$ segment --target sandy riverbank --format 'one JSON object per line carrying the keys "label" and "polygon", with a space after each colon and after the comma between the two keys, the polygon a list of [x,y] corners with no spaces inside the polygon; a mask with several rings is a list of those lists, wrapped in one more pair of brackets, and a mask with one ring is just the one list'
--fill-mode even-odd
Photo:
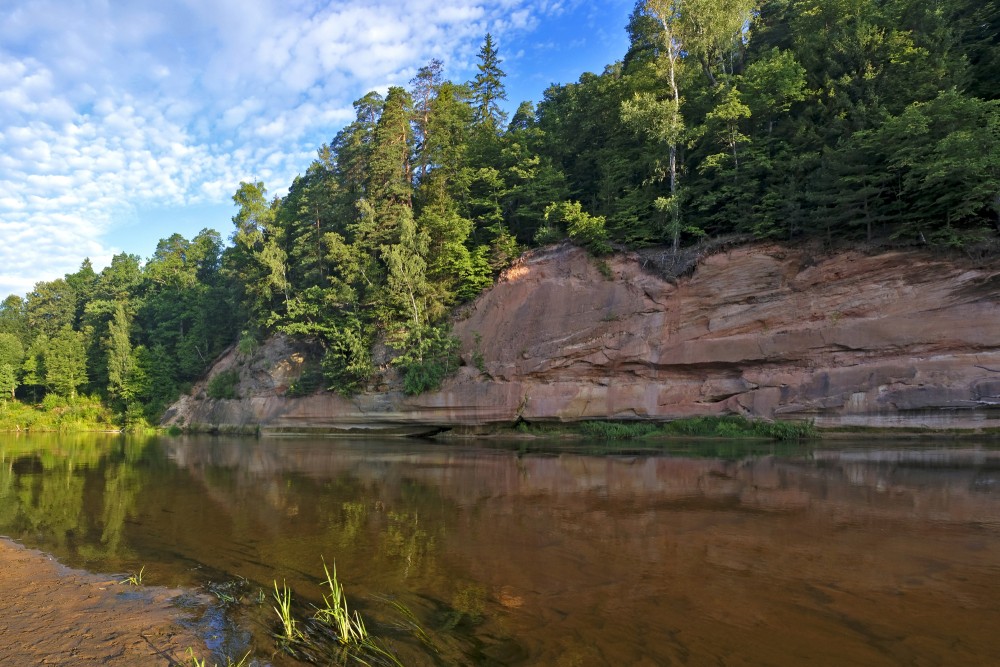
{"label": "sandy riverbank", "polygon": [[186,658],[188,646],[201,658],[210,654],[196,631],[179,623],[184,613],[174,602],[182,591],[147,586],[132,588],[122,585],[114,578],[67,568],[42,552],[28,549],[0,537],[0,665],[105,665],[113,667],[191,664]]}

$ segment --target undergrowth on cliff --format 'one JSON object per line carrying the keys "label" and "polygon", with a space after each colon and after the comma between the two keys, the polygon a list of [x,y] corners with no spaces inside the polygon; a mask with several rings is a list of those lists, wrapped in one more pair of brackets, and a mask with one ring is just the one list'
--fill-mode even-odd
{"label": "undergrowth on cliff", "polygon": [[461,360],[459,354],[460,341],[451,332],[449,328],[443,326],[416,329],[410,333],[403,353],[393,360],[393,364],[400,368],[403,374],[404,392],[410,396],[439,389],[445,378],[455,373],[459,367]]}
{"label": "undergrowth on cliff", "polygon": [[310,395],[323,388],[324,381],[323,370],[322,366],[318,362],[311,361],[306,363],[299,377],[289,385],[286,396],[291,397],[301,397]]}
{"label": "undergrowth on cliff", "polygon": [[206,393],[210,398],[217,399],[233,399],[238,398],[237,389],[240,377],[238,369],[230,369],[219,373],[210,379],[206,388]]}

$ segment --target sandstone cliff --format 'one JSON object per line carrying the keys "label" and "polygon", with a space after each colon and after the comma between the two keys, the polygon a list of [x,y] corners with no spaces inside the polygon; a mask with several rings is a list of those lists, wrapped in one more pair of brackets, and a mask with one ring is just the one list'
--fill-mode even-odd
{"label": "sandstone cliff", "polygon": [[856,251],[815,258],[808,250],[756,245],[717,253],[701,260],[690,275],[668,280],[656,274],[648,257],[633,253],[615,255],[601,266],[581,249],[564,244],[529,253],[503,275],[498,284],[459,313],[453,327],[461,341],[465,366],[438,391],[410,398],[397,391],[366,394],[348,400],[331,393],[289,399],[283,393],[301,367],[304,349],[282,337],[272,340],[253,362],[241,361],[235,352],[223,358],[211,372],[241,367],[241,400],[206,399],[202,384],[170,410],[164,423],[216,427],[261,425],[265,430],[483,427],[517,422],[598,419],[661,419],[734,413],[771,419],[813,419],[817,425],[974,429],[1000,426],[1000,267],[911,251],[868,255]]}

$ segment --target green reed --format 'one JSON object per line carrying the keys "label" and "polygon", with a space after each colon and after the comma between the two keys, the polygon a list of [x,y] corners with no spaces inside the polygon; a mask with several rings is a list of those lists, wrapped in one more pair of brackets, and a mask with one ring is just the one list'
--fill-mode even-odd
{"label": "green reed", "polygon": [[339,639],[342,644],[362,644],[368,637],[368,632],[359,614],[355,611],[352,616],[349,610],[344,590],[337,579],[335,563],[332,575],[324,562],[323,566],[326,577],[326,584],[330,589],[330,595],[323,595],[324,607],[318,609],[314,618],[333,627]]}
{"label": "green reed", "polygon": [[279,591],[276,580],[274,583],[274,598],[278,605],[273,608],[279,617],[283,630],[283,638],[290,642],[298,638],[300,634],[297,628],[296,621],[292,614],[292,593],[283,580],[283,588]]}
{"label": "green reed", "polygon": [[142,585],[143,576],[144,570],[144,566],[142,566],[139,571],[131,574],[124,579],[119,582],[121,584],[125,584],[133,586],[138,586]]}

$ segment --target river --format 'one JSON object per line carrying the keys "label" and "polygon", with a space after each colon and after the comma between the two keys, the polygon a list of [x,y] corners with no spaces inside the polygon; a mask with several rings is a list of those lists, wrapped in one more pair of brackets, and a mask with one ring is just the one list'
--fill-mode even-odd
{"label": "river", "polygon": [[254,665],[300,664],[274,647],[273,584],[288,584],[303,619],[323,598],[323,564],[335,565],[348,599],[405,665],[849,665],[994,664],[1000,646],[1000,447],[967,441],[841,442],[795,445],[711,441],[675,443],[660,451],[620,443],[374,440],[354,441],[309,438],[137,437],[80,435],[0,437],[0,534],[52,554],[67,565],[110,574],[143,571],[144,583],[214,592],[215,659],[252,650]]}

